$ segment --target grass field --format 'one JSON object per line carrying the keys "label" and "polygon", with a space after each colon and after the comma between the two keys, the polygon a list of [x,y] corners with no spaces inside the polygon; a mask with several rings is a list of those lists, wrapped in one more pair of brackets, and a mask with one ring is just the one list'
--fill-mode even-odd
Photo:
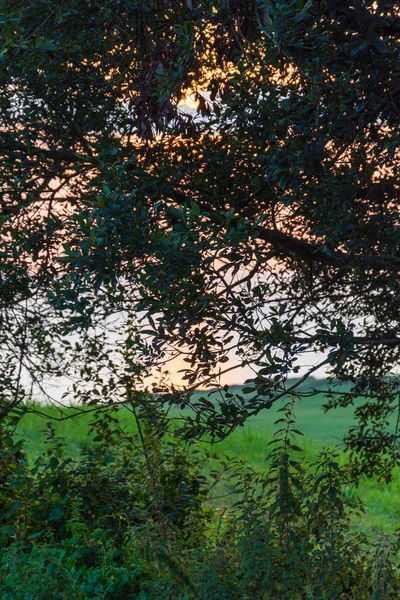
{"label": "grass field", "polygon": [[[323,393],[313,398],[305,398],[297,409],[297,426],[304,434],[297,442],[303,449],[306,458],[312,458],[324,447],[338,446],[342,454],[341,460],[346,460],[341,450],[341,440],[354,419],[351,407],[324,413],[322,406],[324,399]],[[210,450],[219,455],[238,456],[258,470],[264,469],[268,443],[271,439],[277,426],[274,424],[279,406],[275,407],[248,420],[244,427],[236,431],[228,438],[212,446]],[[400,471],[396,471],[394,480],[389,484],[379,483],[375,480],[364,480],[356,491],[366,504],[366,515],[353,525],[368,531],[392,531],[400,526]],[[89,427],[92,415],[88,413],[73,419],[69,419],[55,424],[57,434],[66,438],[69,454],[78,457],[81,447],[90,444]],[[46,419],[37,415],[29,414],[23,417],[17,432],[18,436],[27,441],[26,449],[31,463],[45,449],[44,434],[46,427]],[[130,429],[136,428],[127,411],[122,409],[119,417],[125,421]],[[57,413],[57,409],[48,407],[40,410],[51,416]],[[72,409],[65,409],[67,414]]]}

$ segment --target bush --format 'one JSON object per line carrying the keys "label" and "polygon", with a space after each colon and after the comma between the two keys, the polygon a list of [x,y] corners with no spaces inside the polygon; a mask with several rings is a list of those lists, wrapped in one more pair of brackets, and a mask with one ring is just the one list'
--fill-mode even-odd
{"label": "bush", "polygon": [[81,600],[246,600],[394,599],[400,597],[400,582],[396,567],[396,540],[383,537],[375,541],[351,530],[351,515],[363,510],[361,502],[349,493],[349,471],[340,465],[335,452],[323,451],[311,465],[305,462],[295,441],[299,434],[294,428],[293,402],[283,409],[282,428],[272,440],[265,473],[256,473],[236,458],[229,463],[229,479],[240,499],[222,515],[207,506],[208,493],[212,485],[202,472],[208,457],[193,444],[183,444],[167,432],[162,415],[132,409],[137,425],[137,434],[129,434],[117,417],[117,408],[98,413],[92,424],[92,431],[96,434],[93,446],[83,450],[78,461],[67,457],[64,443],[50,426],[47,435],[48,451],[31,467],[25,462],[21,444],[13,441],[10,429],[3,429],[0,462],[2,473],[0,496],[2,504],[0,577],[1,598],[16,600],[68,599]]}

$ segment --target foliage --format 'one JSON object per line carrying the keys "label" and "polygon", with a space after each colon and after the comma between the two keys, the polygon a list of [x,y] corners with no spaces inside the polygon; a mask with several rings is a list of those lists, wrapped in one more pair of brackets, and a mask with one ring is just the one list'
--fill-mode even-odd
{"label": "foliage", "polygon": [[191,445],[184,447],[166,435],[162,413],[156,422],[140,414],[141,432],[130,436],[118,422],[115,408],[96,415],[92,426],[98,434],[96,442],[76,460],[64,460],[64,441],[56,437],[50,426],[47,436],[48,450],[31,469],[26,465],[19,445],[12,444],[11,430],[3,433],[1,501],[2,505],[0,577],[1,598],[50,600],[63,598],[116,600],[121,598],[147,600],[223,600],[339,599],[343,598],[393,600],[399,596],[400,582],[396,567],[396,540],[385,537],[375,542],[350,530],[351,515],[363,509],[360,501],[348,494],[348,472],[339,466],[334,453],[324,450],[313,464],[305,463],[295,443],[300,434],[295,428],[292,402],[282,409],[281,427],[272,443],[265,471],[256,473],[239,459],[229,461],[229,471],[224,473],[236,487],[239,499],[235,505],[222,511],[211,511],[205,503],[215,485],[200,472],[207,458]]}
{"label": "foliage", "polygon": [[[12,598],[238,598],[396,598],[399,591],[393,556],[396,547],[385,539],[373,552],[366,538],[349,533],[349,517],[360,505],[346,494],[346,484],[364,473],[389,480],[399,460],[399,425],[389,428],[390,417],[400,410],[398,367],[400,347],[398,165],[400,83],[398,69],[400,18],[397,3],[382,1],[222,0],[71,0],[67,2],[4,0],[0,8],[0,381],[2,594]],[[282,398],[287,398],[282,430],[272,446],[266,473],[256,474],[234,461],[229,462],[241,499],[215,530],[205,503],[207,486],[196,453],[168,436],[168,405],[180,406],[185,416],[174,433],[189,441],[207,435],[219,440]],[[51,385],[66,379],[72,383],[57,396],[93,406],[124,403],[135,413],[138,435],[122,430],[114,410],[98,412],[92,425],[97,442],[76,461],[66,456],[63,442],[49,427],[49,450],[32,468],[25,463],[22,444],[14,444],[7,424],[29,410],[26,400],[38,394],[50,398]],[[357,397],[365,401],[355,406],[357,421],[344,440],[353,457],[350,470],[342,470],[333,453],[325,452],[311,465],[296,459],[291,399],[319,393],[302,385],[321,366],[346,389],[330,388],[327,409],[352,405]],[[254,372],[243,391],[223,388],[223,374],[242,366]],[[168,363],[174,356],[184,360],[182,386],[169,378]],[[211,395],[193,393],[205,386],[215,387]],[[190,96],[197,107],[191,111],[182,102]]]}
{"label": "foliage", "polygon": [[[296,409],[297,426],[303,433],[301,445],[305,459],[312,462],[324,446],[334,446],[341,440],[350,426],[355,422],[352,407],[343,408],[335,413],[323,413],[323,405],[326,399],[322,393],[320,396],[302,397],[301,402]],[[377,531],[392,532],[398,525],[400,513],[400,469],[393,471],[393,480],[387,484],[382,484],[378,477],[371,478],[363,477],[357,488],[357,493],[362,499],[365,506],[365,513],[355,520],[354,526],[366,532]],[[220,457],[227,456],[238,456],[256,470],[264,470],[266,446],[278,427],[274,422],[278,417],[277,410],[283,405],[281,400],[268,411],[261,412],[246,423],[245,427],[239,428],[225,439],[218,442],[214,447],[214,452]],[[63,408],[63,420],[55,424],[57,435],[64,437],[68,440],[66,447],[67,456],[75,458],[80,454],[82,447],[92,443],[88,432],[93,413],[98,408],[87,406],[84,413],[73,419],[76,408]],[[23,416],[16,429],[16,438],[25,440],[24,448],[31,465],[46,448],[42,432],[44,418],[48,420],[58,416],[58,408],[42,406],[39,416],[32,412],[33,407]],[[221,483],[218,495],[231,493],[229,482]],[[348,458],[342,445],[338,447],[340,464],[347,462]],[[127,411],[122,408],[116,415],[124,423],[127,418]],[[209,449],[209,440],[200,440],[199,448]],[[212,459],[206,470],[217,468],[218,460]],[[135,423],[127,420],[128,431],[137,431]],[[214,499],[212,505],[218,507],[219,501]],[[395,427],[395,415],[390,426]],[[197,392],[199,396],[203,393]]]}
{"label": "foliage", "polygon": [[[322,365],[336,379],[349,384],[347,393],[333,393],[327,408],[349,405],[361,395],[366,401],[357,411],[358,421],[345,443],[354,454],[354,473],[377,473],[388,480],[399,455],[399,433],[388,429],[387,416],[398,409],[399,296],[398,135],[398,38],[400,19],[396,2],[376,2],[225,0],[148,1],[72,0],[61,3],[7,0],[1,3],[0,85],[1,287],[0,293],[2,413],[18,412],[27,396],[48,393],[48,378],[72,377],[71,398],[94,403],[138,400],[146,390],[146,374],[160,370],[155,399],[180,405],[190,403],[192,390],[207,384],[220,385],[220,374],[236,365],[253,368],[251,400],[228,394],[223,401],[192,401],[197,417],[187,430],[189,436],[224,436],[254,415],[290,393],[287,377],[300,372],[300,382]],[[169,380],[165,367],[173,354],[186,360],[183,389]],[[316,349],[323,358],[301,372],[303,358]],[[190,93],[197,107],[192,113],[179,103]]]}
{"label": "foliage", "polygon": [[2,551],[2,597],[30,598],[136,598],[143,580],[148,578],[148,570],[141,556],[148,545],[156,542],[161,546],[170,537],[178,536],[187,549],[202,542],[209,511],[203,505],[206,489],[206,481],[199,471],[199,459],[194,448],[188,452],[175,441],[160,443],[164,436],[162,421],[156,423],[148,421],[145,414],[140,414],[140,434],[128,434],[116,418],[116,408],[95,416],[92,426],[96,433],[94,446],[84,450],[78,461],[65,457],[64,440],[56,437],[50,423],[47,437],[48,449],[30,469],[19,455],[20,445],[14,445],[8,431],[2,453],[2,526],[0,530]]}

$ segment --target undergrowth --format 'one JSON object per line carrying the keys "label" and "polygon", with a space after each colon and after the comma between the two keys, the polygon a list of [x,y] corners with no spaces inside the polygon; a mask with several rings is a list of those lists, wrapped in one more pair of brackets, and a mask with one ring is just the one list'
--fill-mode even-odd
{"label": "undergrowth", "polygon": [[[204,463],[212,458],[197,445],[172,438],[163,414],[132,405],[131,410],[137,425],[135,433],[128,431],[117,417],[117,408],[96,414],[90,426],[95,441],[75,459],[67,456],[65,439],[58,438],[49,424],[45,451],[31,467],[25,460],[23,442],[14,440],[15,423],[5,424],[0,432],[0,504],[0,598],[16,600],[282,600],[396,599],[400,597],[400,580],[396,563],[398,540],[395,535],[371,539],[364,534],[351,532],[351,518],[363,510],[361,501],[347,491],[350,483],[348,469],[339,463],[335,452],[324,450],[312,461],[305,461],[297,442],[301,434],[295,429],[293,401],[282,409],[279,429],[271,443],[265,470],[256,472],[236,457],[204,477]],[[211,509],[208,501],[222,478],[234,485],[237,502],[227,510]]]}

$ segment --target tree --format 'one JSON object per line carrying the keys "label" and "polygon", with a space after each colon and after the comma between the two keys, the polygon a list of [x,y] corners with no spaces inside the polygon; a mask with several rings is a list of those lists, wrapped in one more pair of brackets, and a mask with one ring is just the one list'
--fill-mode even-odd
{"label": "tree", "polygon": [[[358,396],[366,401],[356,407],[358,423],[349,433],[346,445],[357,453],[356,469],[388,477],[399,456],[399,431],[388,429],[387,417],[399,408],[400,286],[398,148],[400,87],[398,57],[400,15],[392,2],[196,0],[186,2],[77,0],[61,3],[3,1],[2,6],[0,173],[2,192],[1,238],[2,411],[16,410],[29,392],[21,377],[26,370],[35,384],[43,387],[46,376],[68,373],[75,378],[74,396],[93,402],[136,397],[145,401],[189,405],[196,411],[187,434],[223,436],[284,396],[303,393],[300,384],[323,364],[334,381],[348,384],[347,391],[330,388],[329,408],[352,404]],[[255,375],[246,388],[250,396],[227,393],[214,403],[208,397],[193,403],[192,391],[207,384],[216,386],[233,350],[241,365],[251,365]],[[188,361],[184,390],[168,383],[163,365],[175,353]],[[130,316],[120,322],[116,345],[98,329],[115,313]],[[298,358],[314,350],[323,354],[321,363],[299,371]],[[158,364],[161,381],[152,395],[148,393],[144,376]],[[189,94],[196,100],[197,110],[189,114],[179,103]],[[287,381],[294,373],[300,376],[296,383]]]}

